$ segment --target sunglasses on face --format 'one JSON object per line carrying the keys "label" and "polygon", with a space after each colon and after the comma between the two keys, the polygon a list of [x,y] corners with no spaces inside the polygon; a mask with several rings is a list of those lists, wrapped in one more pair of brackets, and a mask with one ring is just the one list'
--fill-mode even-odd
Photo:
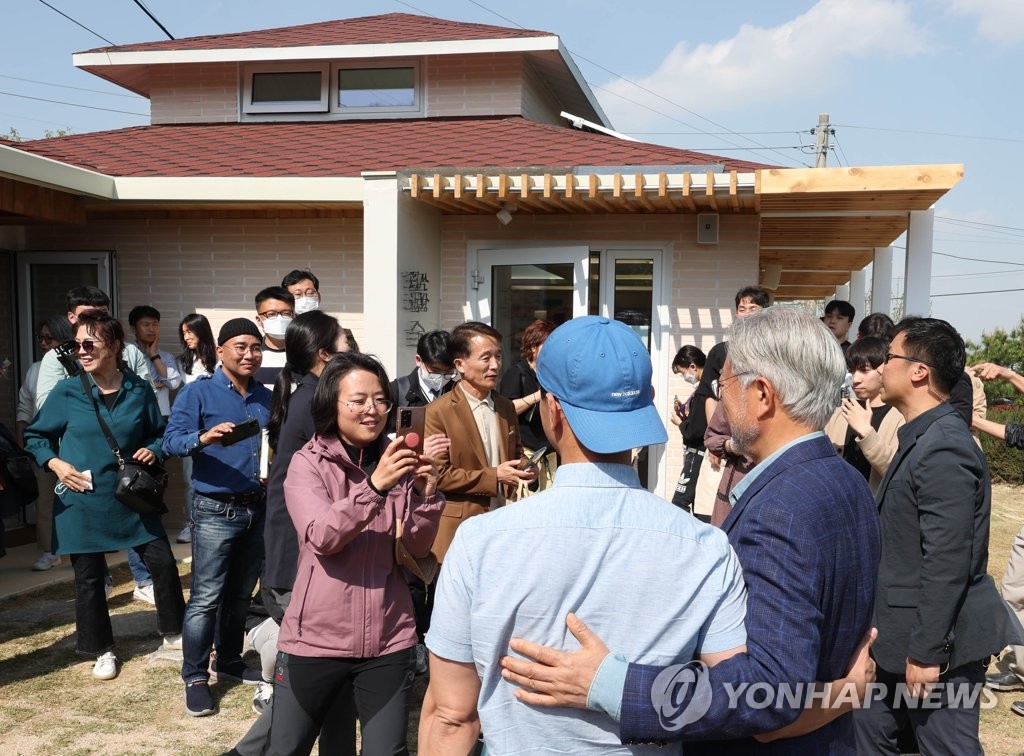
{"label": "sunglasses on face", "polygon": [[83,351],[87,354],[92,354],[98,348],[102,348],[105,344],[105,342],[88,339],[87,340],[75,341],[76,351]]}

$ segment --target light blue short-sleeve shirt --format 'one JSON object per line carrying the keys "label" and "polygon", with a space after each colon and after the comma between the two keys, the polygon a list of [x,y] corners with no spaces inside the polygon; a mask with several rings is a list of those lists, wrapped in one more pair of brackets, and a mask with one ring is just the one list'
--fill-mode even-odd
{"label": "light blue short-sleeve shirt", "polygon": [[571,464],[559,467],[552,489],[461,524],[442,568],[426,644],[433,654],[449,660],[474,664],[481,681],[478,709],[489,754],[536,753],[679,753],[682,747],[621,746],[616,723],[600,712],[533,708],[514,699],[515,687],[501,678],[499,662],[513,636],[570,651],[579,645],[564,624],[567,613],[573,611],[610,647],[641,664],[664,665],[688,662],[699,654],[725,651],[744,644],[745,591],[739,563],[724,534],[641,488],[636,472],[625,464]]}

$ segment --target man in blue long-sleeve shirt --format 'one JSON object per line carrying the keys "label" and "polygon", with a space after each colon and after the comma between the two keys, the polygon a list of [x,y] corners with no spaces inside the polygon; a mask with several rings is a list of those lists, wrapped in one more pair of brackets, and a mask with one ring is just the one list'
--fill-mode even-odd
{"label": "man in blue long-sleeve shirt", "polygon": [[222,365],[209,377],[201,377],[186,387],[174,404],[164,436],[163,449],[169,455],[193,457],[194,502],[192,512],[192,585],[184,622],[182,677],[185,683],[186,712],[192,716],[206,716],[216,711],[209,689],[209,659],[219,616],[215,668],[218,675],[256,685],[260,678],[259,671],[246,667],[241,657],[245,617],[263,556],[264,485],[260,478],[260,432],[250,435],[234,430],[255,419],[261,431],[269,419],[271,392],[253,378],[262,363],[261,335],[253,322],[241,318],[228,321],[219,332],[217,353]]}

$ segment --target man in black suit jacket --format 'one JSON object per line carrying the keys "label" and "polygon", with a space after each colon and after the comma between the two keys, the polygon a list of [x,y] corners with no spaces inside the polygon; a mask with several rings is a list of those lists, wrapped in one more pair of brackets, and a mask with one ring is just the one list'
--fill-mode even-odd
{"label": "man in black suit jacket", "polygon": [[455,386],[453,361],[449,353],[449,333],[441,329],[424,333],[418,340],[415,360],[416,366],[409,375],[400,377],[389,384],[390,398],[395,406],[406,407],[425,406],[439,396],[448,392]]}
{"label": "man in black suit jacket", "polygon": [[[882,549],[875,602],[877,680],[882,686],[867,707],[854,713],[859,753],[895,753],[897,726],[908,718],[922,753],[982,754],[978,736],[981,687],[989,657],[1017,638],[1021,628],[1004,606],[987,571],[991,487],[987,463],[962,420],[946,400],[964,371],[965,351],[963,339],[947,322],[929,318],[907,318],[897,325],[882,371],[882,399],[902,413],[908,422],[898,432],[899,448],[876,494],[881,517]],[[896,687],[905,682],[910,697],[899,698]],[[957,703],[949,698],[958,693],[970,694]]]}

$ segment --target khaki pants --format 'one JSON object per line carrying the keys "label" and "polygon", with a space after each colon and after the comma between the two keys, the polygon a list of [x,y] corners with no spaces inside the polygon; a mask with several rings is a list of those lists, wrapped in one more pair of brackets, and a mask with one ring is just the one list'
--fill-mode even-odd
{"label": "khaki pants", "polygon": [[[1024,527],[1016,535],[1011,546],[1009,559],[1001,584],[1003,597],[1020,621],[1024,624]],[[1019,677],[1024,681],[1024,646],[1013,646],[1016,669]]]}

